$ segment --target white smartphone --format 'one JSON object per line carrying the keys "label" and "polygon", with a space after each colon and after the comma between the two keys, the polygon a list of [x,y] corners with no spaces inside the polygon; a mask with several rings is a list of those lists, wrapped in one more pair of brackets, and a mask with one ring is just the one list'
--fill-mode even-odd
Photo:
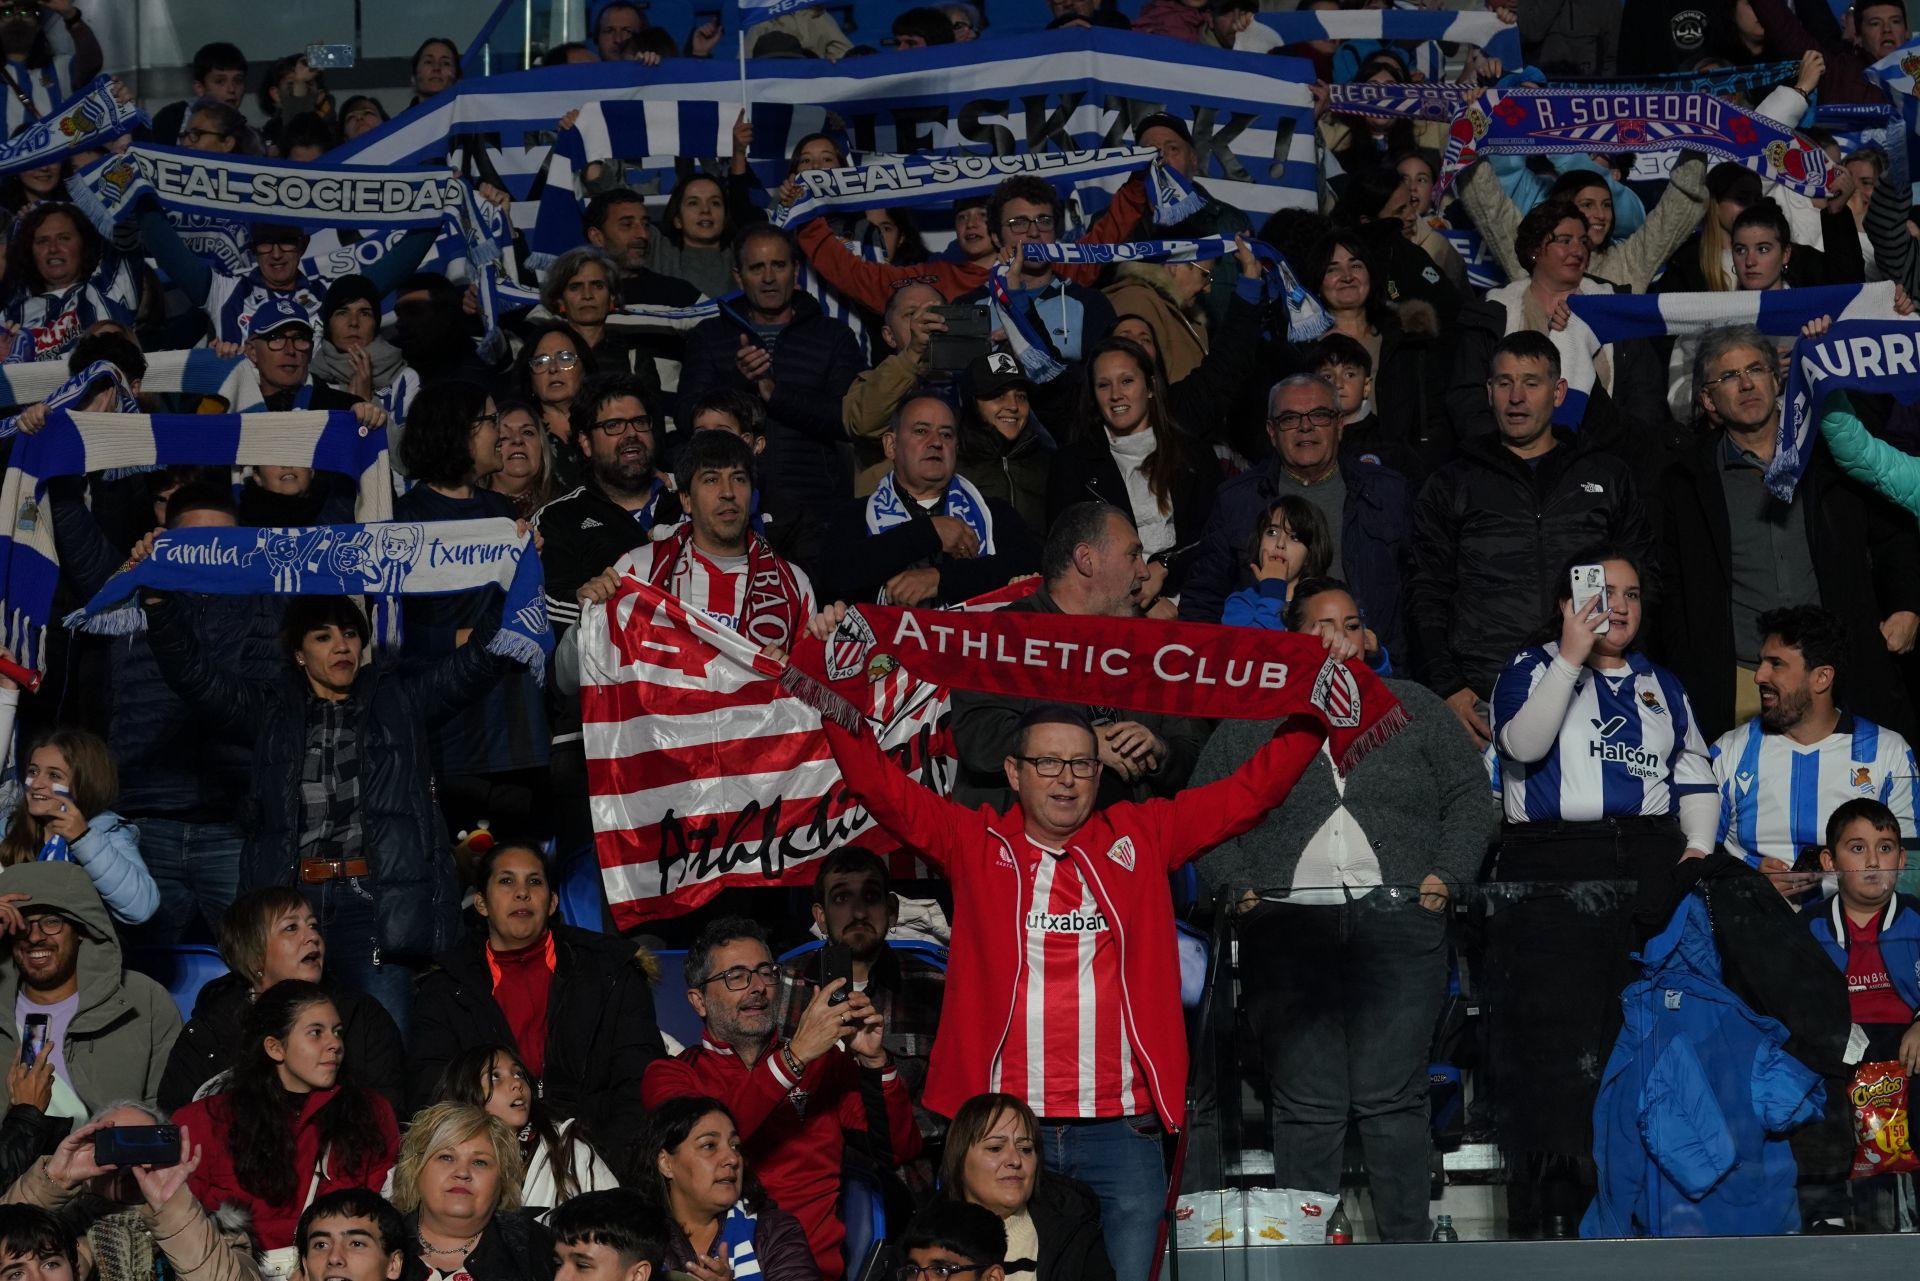
{"label": "white smartphone", "polygon": [[[1571,571],[1571,604],[1576,619],[1585,617],[1596,600],[1602,613],[1609,609],[1603,566],[1597,563],[1575,566]],[[1610,618],[1604,618],[1595,629],[1595,635],[1607,633],[1610,628]]]}

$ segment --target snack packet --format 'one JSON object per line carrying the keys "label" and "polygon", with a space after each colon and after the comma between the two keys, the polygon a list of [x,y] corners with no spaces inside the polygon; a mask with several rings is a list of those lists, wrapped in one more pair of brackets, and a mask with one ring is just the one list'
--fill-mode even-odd
{"label": "snack packet", "polygon": [[1920,1162],[1912,1146],[1907,1079],[1903,1065],[1896,1061],[1864,1063],[1857,1068],[1850,1095],[1857,1143],[1850,1177],[1857,1179],[1920,1170]]}

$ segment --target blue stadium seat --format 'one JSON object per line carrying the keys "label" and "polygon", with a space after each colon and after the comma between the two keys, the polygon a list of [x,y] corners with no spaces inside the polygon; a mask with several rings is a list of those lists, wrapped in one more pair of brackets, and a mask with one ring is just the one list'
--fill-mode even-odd
{"label": "blue stadium seat", "polygon": [[661,977],[652,985],[657,1027],[685,1047],[699,1044],[703,1028],[702,1021],[687,999],[682,967],[686,954],[685,949],[657,950],[654,955],[661,969]]}
{"label": "blue stadium seat", "polygon": [[199,992],[206,984],[228,972],[228,968],[217,949],[208,944],[185,944],[166,947],[130,948],[126,958],[127,968],[150,977],[167,989],[179,1009],[183,1019],[190,1018]]}
{"label": "blue stadium seat", "polygon": [[[913,939],[909,940],[890,940],[888,946],[897,953],[916,959],[944,974],[948,967],[948,951],[929,942]],[[811,939],[781,955],[778,959],[784,966],[811,955],[823,946],[823,940]]]}
{"label": "blue stadium seat", "polygon": [[871,1172],[843,1167],[839,1211],[846,1233],[844,1244],[848,1278],[855,1278],[861,1275],[870,1247],[888,1238],[883,1190]]}
{"label": "blue stadium seat", "polygon": [[605,922],[606,908],[603,885],[594,844],[590,842],[584,846],[570,852],[558,864],[559,912],[564,922],[577,928],[601,930]]}

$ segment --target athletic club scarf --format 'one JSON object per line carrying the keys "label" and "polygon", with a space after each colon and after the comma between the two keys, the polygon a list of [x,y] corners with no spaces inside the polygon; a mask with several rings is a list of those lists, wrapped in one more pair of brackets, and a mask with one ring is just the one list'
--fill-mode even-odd
{"label": "athletic club scarf", "polygon": [[[1101,264],[1134,261],[1191,262],[1223,258],[1236,253],[1236,242],[1230,237],[1218,236],[1192,239],[1160,240],[1138,240],[1114,243],[1080,242],[1072,244],[1025,244],[1022,251],[1028,260],[1070,264]],[[1301,284],[1282,252],[1263,241],[1248,240],[1251,251],[1270,267],[1269,275],[1276,277],[1288,312],[1288,338],[1295,343],[1312,342],[1325,334],[1333,324],[1318,299]]]}
{"label": "athletic club scarf", "polygon": [[[43,398],[49,412],[73,409],[86,399],[88,390],[102,379],[110,380],[117,394],[115,406],[110,412],[125,414],[138,413],[139,406],[121,370],[109,361],[100,360],[65,381]],[[20,415],[13,415],[0,422],[0,439],[14,435],[20,430]]]}
{"label": "athletic club scarf", "polygon": [[23,666],[45,670],[44,640],[60,570],[51,520],[44,510],[48,480],[125,468],[146,468],[176,464],[246,466],[277,463],[345,474],[358,481],[356,515],[365,522],[391,519],[393,491],[384,429],[362,427],[349,412],[230,415],[75,414],[58,410],[38,433],[16,436],[0,493],[0,639]]}
{"label": "athletic club scarf", "polygon": [[1359,11],[1302,11],[1259,14],[1255,20],[1273,30],[1284,44],[1291,45],[1320,40],[1427,41],[1473,44],[1511,68],[1521,65],[1523,58],[1518,28],[1490,12],[1430,12],[1400,9]]}
{"label": "athletic club scarf", "polygon": [[[986,500],[970,482],[957,473],[949,481],[945,492],[943,514],[962,521],[977,537],[981,556],[995,555],[992,517]],[[911,520],[910,502],[897,491],[894,473],[888,470],[881,478],[865,504],[865,519],[868,532],[876,535]]]}
{"label": "athletic club scarf", "polygon": [[101,75],[50,113],[31,123],[0,146],[0,174],[13,173],[49,165],[81,150],[99,150],[105,143],[149,122],[146,113],[136,105],[118,103],[112,94],[112,77]]}
{"label": "athletic club scarf", "polygon": [[898,666],[939,685],[1032,699],[1210,718],[1274,719],[1303,714],[1317,718],[1328,732],[1331,754],[1343,774],[1407,723],[1407,712],[1363,662],[1332,662],[1318,636],[1194,623],[1135,620],[1004,610],[986,614],[862,605],[854,607],[824,644],[810,637],[793,648],[794,661],[782,679],[788,690],[854,732],[860,729],[865,686]]}
{"label": "athletic club scarf", "polygon": [[150,556],[112,576],[86,605],[66,618],[69,627],[102,634],[129,635],[145,630],[144,613],[131,600],[139,590],[188,591],[219,595],[363,595],[378,598],[374,634],[390,650],[398,638],[398,597],[447,595],[498,586],[505,594],[499,627],[487,650],[527,665],[541,681],[554,642],[546,615],[540,558],[531,552],[531,535],[506,518],[268,528],[212,527],[176,529],[157,536]]}
{"label": "athletic club scarf", "polygon": [[1808,321],[1829,315],[1837,321],[1875,318],[1895,321],[1893,282],[1865,285],[1842,285],[1769,290],[1652,294],[1579,294],[1569,298],[1569,309],[1591,329],[1597,343],[1608,344],[1633,339],[1664,336],[1695,338],[1712,329],[1735,325],[1751,325],[1770,337],[1796,335]]}
{"label": "athletic club scarf", "polygon": [[1733,162],[1812,198],[1826,195],[1829,165],[1824,151],[1791,131],[1709,94],[1618,92],[1583,89],[1492,89],[1469,101],[1453,124],[1435,193],[1436,199],[1464,169],[1486,154],[1540,155],[1610,153],[1691,148]]}
{"label": "athletic club scarf", "polygon": [[[244,356],[221,357],[207,347],[147,353],[147,371],[141,381],[143,393],[217,394],[233,368],[246,362]],[[0,405],[27,405],[48,399],[71,378],[65,359],[0,365]]]}
{"label": "athletic club scarf", "polygon": [[1810,455],[1823,401],[1832,390],[1859,390],[1890,395],[1902,404],[1920,400],[1920,320],[1854,320],[1837,322],[1819,339],[1801,339],[1793,348],[1774,457],[1766,473],[1766,485],[1780,501],[1790,501]]}
{"label": "athletic club scarf", "polygon": [[[734,630],[760,644],[790,648],[806,624],[806,601],[789,565],[775,554],[765,539],[756,533],[749,537],[741,614]],[[659,590],[676,595],[675,580],[687,572],[687,559],[694,555],[691,522],[684,522],[652,545],[652,569],[647,581]]]}

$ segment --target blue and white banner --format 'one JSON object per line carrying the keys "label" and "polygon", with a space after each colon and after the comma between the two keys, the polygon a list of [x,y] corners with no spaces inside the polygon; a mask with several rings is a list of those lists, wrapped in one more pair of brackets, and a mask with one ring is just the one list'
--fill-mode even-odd
{"label": "blue and white banner", "polygon": [[1460,12],[1401,10],[1300,11],[1258,14],[1256,21],[1272,30],[1285,45],[1321,40],[1349,40],[1459,43],[1477,46],[1489,57],[1498,58],[1508,69],[1522,66],[1523,58],[1518,28],[1488,11]]}
{"label": "blue and white banner", "polygon": [[1667,336],[1696,337],[1712,329],[1735,325],[1751,325],[1770,337],[1796,335],[1807,322],[1828,315],[1836,320],[1897,319],[1894,309],[1895,286],[1891,281],[1865,285],[1842,285],[1769,290],[1655,294],[1576,294],[1567,299],[1570,310],[1591,328],[1597,341],[1603,344],[1639,338]]}
{"label": "blue and white banner", "polygon": [[77,152],[102,149],[106,143],[149,121],[146,115],[137,105],[120,103],[115,97],[112,77],[100,76],[50,113],[29,124],[0,145],[0,174],[14,173],[51,164]]}
{"label": "blue and white banner", "polygon": [[1796,59],[1768,63],[1695,72],[1682,71],[1638,77],[1593,79],[1578,77],[1554,77],[1552,86],[1615,92],[1626,91],[1709,93],[1724,96],[1740,93],[1750,93],[1795,80],[1800,63]]}
{"label": "blue and white banner", "polygon": [[1495,288],[1508,282],[1505,271],[1497,259],[1489,250],[1477,230],[1469,228],[1446,228],[1438,232],[1460,256],[1466,269],[1468,281],[1473,288],[1484,290]]}
{"label": "blue and white banner", "polygon": [[[126,414],[138,412],[139,406],[123,371],[109,361],[97,360],[86,368],[71,376],[43,398],[48,412],[77,409],[89,397],[87,392],[104,380],[111,383],[115,393],[115,401],[112,408],[103,412]],[[0,421],[0,438],[14,436],[21,428],[21,415],[14,415]]]}
{"label": "blue and white banner", "polygon": [[1823,401],[1831,391],[1844,389],[1889,394],[1902,403],[1920,402],[1920,320],[1881,320],[1838,321],[1820,338],[1802,339],[1793,347],[1775,454],[1766,474],[1766,485],[1780,501],[1790,501],[1810,455]]}
{"label": "blue and white banner", "polygon": [[[1113,243],[1083,242],[1071,244],[1024,244],[1021,251],[1028,260],[1070,264],[1103,264],[1133,261],[1156,262],[1190,262],[1214,260],[1235,254],[1237,246],[1234,238],[1216,236],[1191,239],[1141,240]],[[1331,321],[1318,299],[1303,287],[1284,255],[1270,245],[1257,240],[1248,240],[1249,249],[1270,267],[1269,281],[1277,279],[1279,294],[1288,309],[1288,338],[1295,343],[1312,342],[1331,328]]]}
{"label": "blue and white banner", "polygon": [[[142,380],[142,391],[149,394],[178,393],[216,395],[232,370],[247,361],[243,356],[223,357],[204,347],[147,352],[147,370]],[[0,365],[0,406],[13,405],[23,406],[49,399],[70,377],[65,359]]]}
{"label": "blue and white banner", "polygon": [[52,412],[40,432],[15,437],[0,491],[0,639],[24,666],[45,668],[45,633],[60,572],[51,518],[45,511],[47,481],[57,477],[178,464],[233,466],[284,464],[347,475],[357,482],[356,516],[363,522],[390,520],[394,495],[384,429],[362,427],[348,411],[204,415],[75,414]]}
{"label": "blue and white banner", "polygon": [[[769,185],[784,177],[791,149],[806,134],[830,129],[844,135],[851,153],[896,155],[931,153],[986,155],[1089,150],[1130,144],[1133,122],[1165,110],[1188,122],[1202,167],[1197,176],[1222,201],[1251,213],[1315,206],[1319,179],[1312,117],[1311,66],[1303,60],[1181,44],[1173,58],[1163,38],[1105,29],[1062,30],[832,62],[810,60],[754,60],[747,62],[753,158]],[[624,156],[596,155],[601,139],[585,138],[588,160],[622,159],[671,173],[678,162],[727,156],[742,91],[735,63],[686,58],[647,68],[635,63],[572,65],[464,81],[328,155],[330,162],[366,166],[409,166],[463,147],[483,151],[515,198],[515,225],[532,228],[557,120],[587,103],[643,103],[644,151]]]}
{"label": "blue and white banner", "polygon": [[[150,555],[110,578],[86,605],[66,618],[69,626],[85,631],[126,636],[144,630],[144,617],[132,597],[140,590],[183,591],[221,595],[361,595],[386,598],[382,612],[398,619],[394,597],[444,595],[497,587],[505,594],[499,627],[486,648],[529,666],[540,680],[554,643],[545,608],[542,570],[530,536],[509,519],[425,521],[276,528],[203,527],[171,530],[156,537]],[[392,630],[375,628],[391,649]]]}
{"label": "blue and white banner", "polygon": [[739,0],[740,21],[743,25],[763,22],[826,2],[826,0]]}

